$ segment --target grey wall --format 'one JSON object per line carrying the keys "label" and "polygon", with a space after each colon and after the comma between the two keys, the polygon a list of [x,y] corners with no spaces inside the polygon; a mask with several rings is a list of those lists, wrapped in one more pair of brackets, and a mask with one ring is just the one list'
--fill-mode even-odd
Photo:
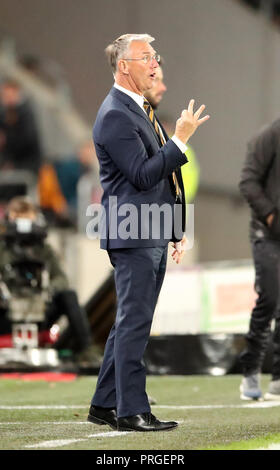
{"label": "grey wall", "polygon": [[[64,69],[66,78],[70,83],[75,101],[82,113],[92,122],[100,101],[111,84],[112,79],[104,57],[103,51],[107,43],[113,38],[126,31],[129,20],[130,2],[125,0],[121,1],[107,0],[103,1],[89,0],[83,0],[79,2],[72,0],[1,0],[0,27],[0,32],[10,34],[15,37],[19,53],[32,53],[42,58],[53,60],[61,64]],[[117,12],[114,13],[116,5],[118,5]]]}
{"label": "grey wall", "polygon": [[[92,123],[99,105],[112,83],[112,77],[103,52],[104,48],[112,39],[126,32],[149,32],[157,39],[153,46],[165,57],[165,79],[168,89],[160,109],[161,113],[169,116],[174,122],[189,99],[193,97],[200,103],[204,102],[211,117],[210,121],[202,127],[192,140],[201,168],[201,185],[238,191],[237,185],[248,139],[259,127],[277,116],[280,104],[280,93],[279,80],[280,72],[279,31],[269,23],[264,16],[232,0],[125,0],[84,0],[80,2],[68,0],[1,0],[0,31],[9,33],[16,38],[19,52],[30,52],[58,61],[64,68],[66,77],[71,86],[75,102],[86,118]],[[245,218],[244,211],[228,207],[222,218],[226,231],[234,219],[244,234],[247,229],[247,213]],[[201,219],[199,235],[204,240],[205,223],[212,222],[203,220],[207,199],[198,209]],[[205,258],[219,255],[219,247],[217,243]],[[214,204],[210,206],[214,211],[226,207],[228,203]],[[242,251],[249,254],[248,245]],[[218,238],[213,234],[213,245]]]}
{"label": "grey wall", "polygon": [[53,59],[62,64],[72,89],[75,102],[91,123],[101,101],[112,83],[112,77],[103,52],[104,48],[112,39],[127,31],[149,32],[156,37],[155,46],[165,59],[165,74],[168,90],[161,108],[162,113],[169,115],[174,121],[190,98],[195,97],[199,103],[205,102],[212,119],[193,139],[202,167],[201,176],[202,182],[236,189],[248,137],[263,123],[272,119],[277,115],[280,101],[278,78],[280,71],[280,56],[278,52],[279,32],[269,26],[264,16],[244,7],[234,0],[173,0],[140,0],[83,0],[79,2],[67,0],[1,0],[0,30],[11,34],[16,38],[19,52],[32,52],[42,57]]}
{"label": "grey wall", "polygon": [[240,201],[225,196],[223,197],[213,194],[206,193],[200,191],[195,201],[194,212],[195,221],[194,225],[195,233],[195,243],[197,243],[198,260],[203,262],[207,261],[230,260],[246,258],[251,258],[251,251],[248,233],[249,209],[246,204],[240,204]]}

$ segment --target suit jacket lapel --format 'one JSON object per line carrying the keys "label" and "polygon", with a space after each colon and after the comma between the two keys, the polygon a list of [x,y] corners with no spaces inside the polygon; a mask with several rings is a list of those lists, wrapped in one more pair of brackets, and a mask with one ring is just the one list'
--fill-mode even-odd
{"label": "suit jacket lapel", "polygon": [[[183,196],[183,202],[185,199],[184,190],[184,186],[182,176],[181,167],[174,170],[176,174],[179,185],[180,188]],[[157,120],[161,128],[165,138],[166,142],[167,142],[170,138],[163,127],[157,117]],[[173,185],[173,180],[169,180],[171,181],[171,185]]]}
{"label": "suit jacket lapel", "polygon": [[[153,125],[145,111],[140,108],[139,106],[130,96],[114,87],[111,88],[110,94],[120,100],[124,104],[129,107],[130,110],[138,115],[143,119],[144,119],[149,126],[159,146],[162,146],[158,135],[157,134]],[[175,170],[177,175],[179,174],[179,185],[183,191],[183,184],[181,174],[181,169]],[[166,141],[170,139],[160,122],[157,117],[156,117],[159,124],[163,132]],[[170,176],[169,179],[171,187],[174,187],[172,176]]]}
{"label": "suit jacket lapel", "polygon": [[112,94],[123,103],[133,112],[140,116],[143,120],[144,119],[149,126],[157,142],[160,144],[159,138],[152,123],[149,118],[145,111],[141,109],[137,103],[128,95],[122,92],[113,86],[109,94]]}
{"label": "suit jacket lapel", "polygon": [[154,136],[159,144],[161,145],[159,138],[151,121],[148,116],[144,110],[142,111],[138,105],[134,102],[129,104],[129,109],[130,107],[131,111],[135,112],[140,115],[141,115],[141,117],[145,119],[145,120],[148,124],[154,135]]}
{"label": "suit jacket lapel", "polygon": [[166,141],[167,142],[170,138],[166,132],[164,128],[160,122],[157,116],[156,117],[157,121],[163,133],[164,137]]}

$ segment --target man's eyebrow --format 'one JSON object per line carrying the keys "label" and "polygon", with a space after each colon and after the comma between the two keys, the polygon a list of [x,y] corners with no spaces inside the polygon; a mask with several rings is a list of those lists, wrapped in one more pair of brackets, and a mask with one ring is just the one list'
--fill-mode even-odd
{"label": "man's eyebrow", "polygon": [[156,53],[156,51],[150,52],[151,51],[144,52],[143,50],[142,54],[145,55],[155,55]]}

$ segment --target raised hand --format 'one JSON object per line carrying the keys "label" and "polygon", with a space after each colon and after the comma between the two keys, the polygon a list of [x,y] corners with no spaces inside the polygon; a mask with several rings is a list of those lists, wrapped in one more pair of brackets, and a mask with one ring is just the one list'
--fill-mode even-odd
{"label": "raised hand", "polygon": [[177,120],[176,124],[175,135],[185,144],[189,139],[195,132],[200,125],[207,121],[211,116],[207,115],[201,118],[200,117],[202,113],[206,107],[205,105],[201,105],[198,110],[194,114],[194,106],[195,100],[191,99],[188,106],[188,109],[184,109],[181,114],[181,117]]}

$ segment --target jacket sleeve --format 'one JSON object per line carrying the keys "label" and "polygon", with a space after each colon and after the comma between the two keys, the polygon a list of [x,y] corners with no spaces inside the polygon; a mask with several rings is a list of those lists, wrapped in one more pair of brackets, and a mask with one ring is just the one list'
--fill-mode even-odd
{"label": "jacket sleeve", "polygon": [[242,194],[259,218],[265,222],[266,221],[266,217],[276,209],[273,203],[265,193],[264,188],[266,179],[276,153],[277,145],[277,138],[275,125],[267,126],[255,137],[248,143],[247,153],[244,166],[242,170],[239,187]]}
{"label": "jacket sleeve", "polygon": [[152,188],[160,181],[172,173],[173,170],[180,167],[187,162],[186,157],[171,139],[153,156],[149,158],[146,149],[138,131],[132,119],[123,112],[116,110],[112,110],[104,118],[100,143],[95,139],[95,145],[101,145],[105,151],[110,157],[118,168],[128,180],[132,184],[140,190],[147,190]]}

